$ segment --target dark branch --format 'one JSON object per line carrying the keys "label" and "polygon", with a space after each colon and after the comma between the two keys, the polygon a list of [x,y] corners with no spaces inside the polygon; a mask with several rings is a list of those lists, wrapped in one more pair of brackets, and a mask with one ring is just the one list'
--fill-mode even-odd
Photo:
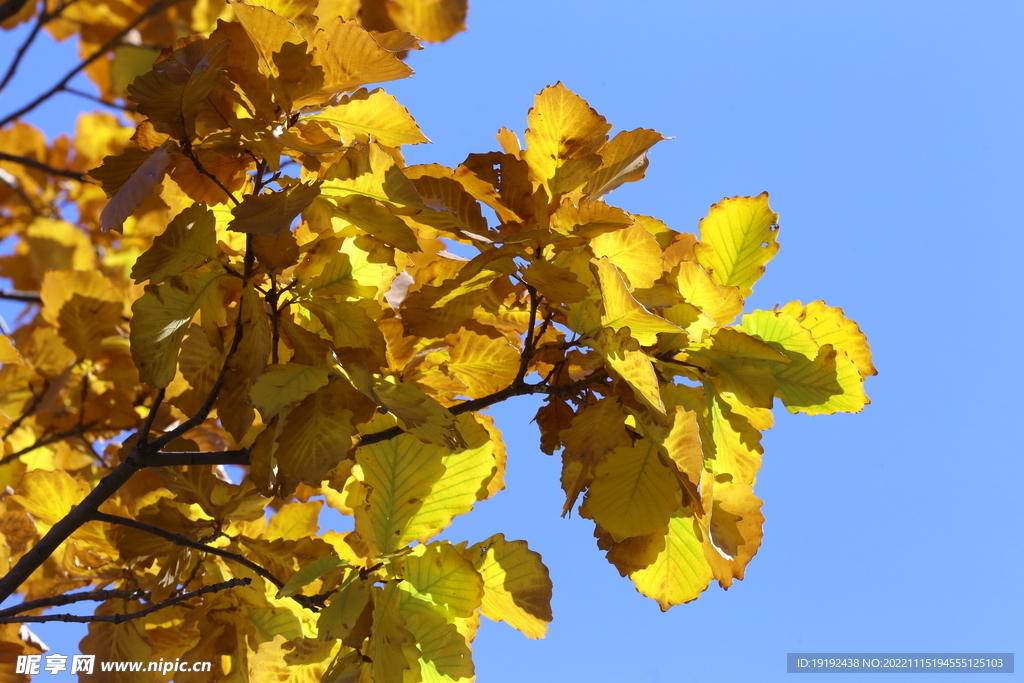
{"label": "dark branch", "polygon": [[135,106],[110,102],[91,94],[71,87],[63,87],[64,92],[86,99],[107,107],[121,111],[134,113],[137,110]]}
{"label": "dark branch", "polygon": [[30,303],[41,303],[41,295],[37,292],[14,290],[0,290],[0,299],[19,301]]}
{"label": "dark branch", "polygon": [[69,438],[82,436],[92,425],[76,424],[74,427],[39,439],[31,445],[25,447],[20,450],[0,458],[0,467],[24,455],[44,446]]}
{"label": "dark branch", "polygon": [[[31,31],[25,40],[19,48],[0,83],[0,93],[5,88],[16,72],[19,66],[21,61],[29,48],[36,38],[44,24],[49,20],[44,8]],[[0,22],[4,19],[2,10],[0,12]],[[19,4],[24,5],[24,1]],[[16,7],[19,3],[15,2]]]}
{"label": "dark branch", "polygon": [[27,157],[9,154],[4,152],[0,152],[0,161],[6,161],[19,164],[37,170],[42,171],[50,175],[65,177],[70,178],[79,182],[84,182],[84,174],[65,169],[57,169],[37,160]]}
{"label": "dark branch", "polygon": [[133,591],[132,590],[97,590],[88,592],[60,595],[24,602],[0,611],[0,618],[11,616],[35,610],[87,601],[102,601],[113,599],[137,600],[149,597],[149,592],[140,590]]}
{"label": "dark branch", "polygon": [[252,579],[247,578],[237,578],[231,580],[205,586],[197,590],[184,593],[141,610],[125,614],[82,616],[65,614],[21,617],[16,616],[0,618],[0,624],[15,623],[40,623],[56,621],[82,623],[98,623],[102,622],[118,624],[123,623],[132,619],[139,618],[195,597],[208,593],[216,592],[238,586],[249,585]]}
{"label": "dark branch", "polygon": [[247,567],[279,588],[285,584],[274,576],[269,571],[249,560],[242,555],[194,541],[180,534],[168,531],[154,525],[128,518],[95,511],[90,517],[91,520],[100,521],[132,528],[161,537],[177,545],[190,548],[225,558]]}
{"label": "dark branch", "polygon": [[79,73],[95,61],[120,44],[123,38],[137,26],[147,19],[181,2],[183,0],[166,0],[162,2],[156,2],[149,7],[134,20],[64,76],[58,83],[29,103],[0,121],[0,128],[28,113],[58,92],[65,89],[68,83]]}

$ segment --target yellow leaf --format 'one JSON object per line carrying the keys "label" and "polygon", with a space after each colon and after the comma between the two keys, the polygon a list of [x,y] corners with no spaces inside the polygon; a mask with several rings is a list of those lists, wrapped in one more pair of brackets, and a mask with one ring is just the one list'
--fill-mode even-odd
{"label": "yellow leaf", "polygon": [[333,94],[352,90],[365,84],[383,82],[405,78],[414,72],[392,52],[384,48],[364,29],[354,21],[345,21],[341,16],[325,24],[321,24],[311,41],[313,63],[322,68],[324,73],[324,84],[321,90],[304,98],[297,105],[324,101]]}
{"label": "yellow leaf", "polygon": [[263,422],[267,423],[284,408],[293,406],[328,383],[329,369],[325,366],[312,366],[289,363],[284,365],[273,365],[268,367],[266,372],[259,377],[250,390],[250,399],[253,405],[260,412]]}
{"label": "yellow leaf", "polygon": [[342,97],[339,103],[320,112],[305,117],[304,121],[319,121],[330,125],[348,142],[353,142],[359,136],[372,136],[373,140],[383,145],[394,147],[406,144],[410,145],[429,142],[405,107],[401,106],[394,97],[379,89],[368,92],[363,88],[350,95]]}
{"label": "yellow leaf", "polygon": [[[232,679],[249,683],[319,683],[326,673],[331,659],[332,651],[328,650],[317,658],[300,658],[298,662],[294,659],[296,643],[303,642],[297,639],[288,640],[284,635],[275,635],[272,640],[260,643],[255,651],[250,651],[244,638],[238,639],[237,646],[246,657],[239,656],[239,652],[228,650],[234,674],[236,665],[242,667]],[[205,657],[209,661],[218,656],[227,656],[219,643],[212,642],[213,649],[195,654]],[[199,683],[202,679],[184,679],[180,674],[175,677],[184,681]],[[203,661],[198,655],[191,661]],[[219,680],[227,680],[227,676],[222,676]],[[235,631],[226,631],[232,635]],[[189,652],[185,656],[193,654]]]}
{"label": "yellow leaf", "polygon": [[466,30],[465,20],[468,9],[468,0],[403,0],[386,4],[389,17],[400,30],[406,31],[427,42],[443,42],[457,33]]}
{"label": "yellow leaf", "polygon": [[367,314],[364,308],[355,303],[339,302],[326,298],[317,298],[312,300],[301,301],[300,305],[314,315],[321,322],[333,341],[335,346],[342,349],[366,349],[372,359],[383,363],[385,356],[385,342],[377,324]]}
{"label": "yellow leaf", "polygon": [[[777,394],[791,412],[805,412],[809,414],[829,414],[837,412],[858,412],[869,402],[863,388],[864,375],[847,353],[828,344],[817,346],[821,342],[794,317],[785,311],[756,311],[744,317],[742,327],[761,338],[787,359],[787,365],[768,364],[777,382]],[[811,321],[824,339],[831,338],[843,343],[860,355],[864,364],[871,370],[870,352],[865,339],[855,324],[847,320],[838,309],[829,309],[822,304],[809,306],[814,316]],[[803,313],[794,307],[793,311]]]}
{"label": "yellow leaf", "polygon": [[81,299],[89,299],[104,302],[121,302],[121,296],[109,280],[101,272],[94,270],[87,271],[71,270],[52,270],[44,273],[40,294],[43,303],[42,316],[50,324],[59,324],[60,314],[66,304],[77,295]]}
{"label": "yellow leaf", "polygon": [[91,489],[86,482],[76,480],[64,471],[47,471],[38,469],[27,473],[18,484],[16,494],[9,497],[35,518],[50,526],[54,525],[68,514],[70,510],[81,502]]}
{"label": "yellow leaf", "polygon": [[275,597],[279,599],[299,594],[302,588],[332,570],[340,566],[347,565],[349,561],[326,555],[316,559],[295,572],[278,592]]}
{"label": "yellow leaf", "polygon": [[480,334],[464,329],[451,346],[451,359],[446,365],[449,373],[463,382],[467,388],[463,394],[469,398],[480,398],[501,390],[512,384],[518,372],[520,364],[520,352],[504,336],[497,334],[493,337]]}
{"label": "yellow leaf", "polygon": [[193,140],[196,135],[196,122],[200,109],[221,76],[221,67],[225,60],[229,45],[225,40],[210,46],[205,39],[188,44],[174,51],[164,59],[154,64],[153,70],[136,79],[128,88],[129,99],[137,103],[139,113],[146,115],[156,131],[167,134],[177,140]]}
{"label": "yellow leaf", "polygon": [[743,298],[749,297],[752,292],[752,286],[764,272],[766,264],[780,248],[777,241],[778,215],[770,210],[767,192],[755,197],[739,197],[727,198],[712,206],[707,217],[700,221],[701,242],[696,245],[695,250],[698,261],[718,284],[738,287]]}
{"label": "yellow leaf", "polygon": [[500,446],[494,439],[500,439],[500,433],[492,434],[477,422],[472,415],[465,414],[458,417],[459,428],[466,441],[466,448],[454,452],[438,447],[444,474],[431,483],[429,493],[425,494],[407,524],[402,539],[414,539],[422,543],[432,538],[449,526],[455,516],[469,512],[477,501],[483,500],[493,495],[490,486],[499,475],[499,465],[496,456]]}
{"label": "yellow leaf", "polygon": [[254,6],[240,2],[232,2],[231,5],[238,20],[258,52],[260,70],[264,76],[276,76],[280,74],[274,63],[274,54],[282,52],[286,43],[304,46],[305,42],[295,26],[286,18],[264,7]]}
{"label": "yellow leaf", "polygon": [[[134,619],[120,624],[108,623],[89,623],[88,634],[81,641],[79,647],[83,651],[94,655],[98,661],[132,661],[147,662],[152,659],[154,651],[146,637],[145,623],[140,619]],[[95,611],[96,615],[124,614],[138,611],[144,608],[139,602],[115,599],[102,603]],[[124,671],[108,673],[104,678],[112,683],[150,683],[153,679],[152,674],[144,671],[137,672]]]}
{"label": "yellow leaf", "polygon": [[640,593],[657,601],[664,612],[671,607],[694,600],[705,590],[713,577],[712,571],[704,557],[703,545],[704,535],[691,509],[687,507],[673,512],[669,521],[667,534],[663,538],[663,545],[657,555],[657,559],[646,568],[633,572],[630,577]]}
{"label": "yellow leaf", "polygon": [[810,331],[816,341],[820,344],[831,344],[835,349],[843,351],[855,362],[862,377],[878,374],[871,360],[871,353],[866,337],[855,322],[846,318],[841,308],[827,306],[824,301],[815,301],[804,306],[797,300],[782,307],[782,312],[794,316],[801,325]]}
{"label": "yellow leaf", "polygon": [[132,356],[139,371],[140,379],[153,387],[164,387],[173,379],[177,362],[178,350],[187,327],[212,287],[224,274],[221,270],[172,276],[167,282],[157,285],[147,285],[143,296],[132,305],[133,316],[130,335]]}
{"label": "yellow leaf", "polygon": [[634,223],[633,218],[623,210],[609,205],[601,201],[581,201],[577,203],[567,196],[560,204],[550,219],[550,226],[552,230],[565,235],[573,235],[589,239],[610,231],[617,231],[628,227]]}
{"label": "yellow leaf", "polygon": [[583,191],[596,200],[624,183],[638,181],[643,177],[648,165],[647,152],[654,144],[666,139],[655,131],[646,129],[638,129],[631,131],[621,131],[598,150],[603,162],[591,176]]}
{"label": "yellow leaf", "polygon": [[680,328],[664,319],[649,312],[631,295],[615,265],[607,258],[600,258],[596,263],[604,308],[601,323],[602,327],[611,328],[617,332],[627,328],[631,336],[644,346],[656,344],[658,333],[677,333],[684,332]]}
{"label": "yellow leaf", "polygon": [[17,350],[8,336],[4,335],[0,335],[0,363],[21,363],[23,360]]}
{"label": "yellow leaf", "polygon": [[366,579],[356,578],[342,588],[332,594],[326,608],[321,612],[317,621],[318,636],[320,640],[343,639],[349,635],[359,619],[370,600],[372,582]]}
{"label": "yellow leaf", "polygon": [[[163,178],[170,160],[168,144],[166,143],[150,153],[131,153],[131,148],[119,157],[107,157],[100,169],[90,172],[93,177],[99,179],[114,176],[127,176],[126,179],[116,184],[117,191],[107,193],[111,198],[100,215],[100,227],[103,232],[114,230],[120,232],[126,219],[151,195],[154,188]],[[104,189],[108,188],[105,182]]]}
{"label": "yellow leaf", "polygon": [[631,289],[649,288],[664,274],[662,270],[662,252],[654,236],[639,223],[635,222],[627,228],[603,233],[595,237],[590,244],[592,250],[598,259],[605,257],[625,275]]}
{"label": "yellow leaf", "polygon": [[735,413],[725,401],[712,391],[708,391],[708,400],[707,419],[712,439],[702,440],[703,446],[712,452],[705,455],[709,458],[709,466],[716,475],[728,474],[738,483],[753,484],[760,466],[763,450],[760,443],[761,435],[744,416]]}
{"label": "yellow leaf", "polygon": [[384,243],[409,253],[421,251],[415,233],[399,218],[381,204],[365,196],[354,195],[345,197],[337,197],[331,203],[334,216],[372,235]]}
{"label": "yellow leaf", "polygon": [[465,448],[466,444],[457,426],[455,417],[441,404],[411,384],[397,381],[391,378],[387,378],[374,387],[374,393],[380,405],[396,416],[401,422],[404,428],[425,442],[453,449]]}
{"label": "yellow leaf", "polygon": [[286,608],[256,608],[250,607],[247,611],[249,620],[256,632],[256,643],[263,643],[271,641],[277,636],[281,636],[289,640],[302,637],[302,630],[300,621],[293,612]]}
{"label": "yellow leaf", "polygon": [[764,518],[760,510],[762,501],[754,495],[751,485],[732,481],[714,481],[713,486],[713,504],[706,522],[708,531],[705,536],[704,555],[715,577],[724,588],[731,586],[734,578],[743,580],[745,567],[756,553],[761,543]]}
{"label": "yellow leaf", "polygon": [[372,630],[367,654],[372,661],[371,666],[372,679],[374,683],[404,683],[406,670],[410,672],[411,681],[419,680],[418,664],[419,652],[415,645],[416,639],[406,628],[406,621],[400,611],[401,598],[403,593],[398,582],[389,581],[382,591],[375,588],[373,595],[374,608]]}
{"label": "yellow leaf", "polygon": [[567,303],[577,303],[587,297],[589,291],[585,285],[579,281],[575,273],[568,269],[555,265],[547,260],[535,260],[522,272],[523,278],[549,301]]}
{"label": "yellow leaf", "polygon": [[571,425],[566,429],[560,431],[558,438],[564,445],[563,460],[567,463],[571,462],[578,463],[578,471],[574,469],[570,480],[568,466],[562,471],[566,476],[566,500],[563,506],[562,515],[566,516],[571,510],[581,492],[593,478],[592,471],[593,466],[614,449],[629,442],[629,435],[626,430],[625,421],[626,417],[617,399],[608,397],[582,409],[572,418]]}
{"label": "yellow leaf", "polygon": [[223,386],[217,400],[218,416],[225,430],[234,437],[236,441],[241,441],[254,421],[255,414],[249,399],[249,394],[252,384],[265,371],[271,350],[271,326],[261,295],[252,284],[245,286],[242,292],[240,308],[242,335],[240,343],[228,362],[228,367],[225,373]]}
{"label": "yellow leaf", "polygon": [[406,621],[406,627],[414,637],[420,656],[418,661],[421,680],[436,683],[455,683],[460,680],[468,683],[473,680],[474,670],[469,643],[471,637],[459,631],[459,624],[466,620],[456,620],[452,623],[421,600],[407,594],[402,596],[401,611]]}
{"label": "yellow leaf", "polygon": [[62,305],[58,319],[59,331],[70,349],[74,351],[79,358],[94,358],[102,352],[102,342],[104,338],[116,334],[121,321],[123,306],[120,301],[106,301],[74,293],[71,298]]}
{"label": "yellow leaf", "polygon": [[535,179],[546,187],[550,196],[578,189],[586,183],[591,173],[601,165],[603,159],[596,153],[606,141],[611,125],[582,99],[559,82],[542,90],[535,98],[535,102],[528,115],[528,128],[525,134],[526,147],[524,157]]}
{"label": "yellow leaf", "polygon": [[130,274],[137,284],[147,279],[153,284],[159,284],[169,277],[181,274],[222,256],[222,251],[217,245],[215,215],[203,204],[197,204],[183,210],[169,224],[164,232],[155,238],[151,247],[139,256]]}
{"label": "yellow leaf", "polygon": [[810,330],[801,325],[796,318],[784,311],[768,311],[758,310],[743,316],[739,328],[748,334],[758,338],[777,350],[777,354],[783,358],[773,358],[766,355],[764,359],[789,364],[789,358],[785,356],[786,351],[812,358],[816,356],[820,347]]}
{"label": "yellow leaf", "polygon": [[356,463],[362,468],[357,476],[368,489],[365,505],[354,506],[356,530],[371,547],[374,556],[392,553],[408,544],[415,536],[409,534],[409,525],[432,491],[433,484],[445,474],[443,458],[446,451],[436,446],[424,443],[411,434],[402,434],[395,438],[361,447],[356,452]]}
{"label": "yellow leaf", "polygon": [[400,584],[403,589],[429,604],[437,611],[448,618],[469,617],[480,606],[484,593],[484,583],[481,576],[470,562],[450,543],[444,541],[415,546],[405,560],[405,580]]}
{"label": "yellow leaf", "polygon": [[694,412],[677,405],[670,408],[672,418],[669,431],[661,445],[683,478],[680,482],[693,502],[699,514],[703,512],[700,508],[701,497],[698,491],[704,467],[703,447],[701,442],[698,415]]}
{"label": "yellow leaf", "polygon": [[675,281],[676,288],[684,299],[704,312],[720,325],[730,324],[743,311],[743,301],[738,288],[719,286],[698,263],[684,261],[679,263]]}
{"label": "yellow leaf", "polygon": [[773,369],[778,388],[777,393],[790,412],[803,412],[811,415],[841,412],[859,412],[869,401],[864,391],[862,378],[855,363],[844,351],[834,349],[830,344],[824,344],[814,359],[797,354],[788,354],[792,362],[788,365]]}
{"label": "yellow leaf", "polygon": [[676,507],[679,486],[668,467],[661,460],[659,443],[648,437],[634,446],[620,446],[604,457],[594,468],[595,479],[589,488],[580,510],[581,515],[595,521],[617,541],[630,537],[655,533],[664,528]]}
{"label": "yellow leaf", "polygon": [[283,490],[291,491],[300,481],[317,487],[344,457],[355,442],[356,429],[352,423],[353,412],[343,408],[344,402],[328,385],[305,399],[288,413],[273,456],[277,463],[277,479]]}
{"label": "yellow leaf", "polygon": [[506,541],[503,534],[497,534],[469,548],[465,552],[483,578],[484,592],[481,608],[483,615],[495,621],[504,621],[530,638],[535,639],[543,638],[552,617],[551,607],[552,585],[547,568],[543,564],[539,554],[529,549],[525,541]]}
{"label": "yellow leaf", "polygon": [[638,399],[654,411],[663,415],[665,414],[665,407],[661,398],[657,376],[649,357],[639,349],[639,343],[630,336],[628,330],[620,330],[617,334],[609,329],[603,329],[593,338],[593,346],[602,356],[611,370],[625,381],[633,390]]}
{"label": "yellow leaf", "polygon": [[300,183],[284,191],[261,195],[250,195],[245,197],[242,202],[230,211],[234,217],[227,229],[243,233],[276,235],[289,230],[294,219],[313,202],[319,194],[319,183],[314,182],[309,184]]}
{"label": "yellow leaf", "polygon": [[322,205],[330,197],[342,197],[360,195],[382,202],[402,207],[428,209],[419,196],[414,185],[391,156],[374,143],[352,147],[329,168],[324,176],[321,188],[321,197],[312,206]]}
{"label": "yellow leaf", "polygon": [[318,536],[319,530],[319,516],[323,501],[294,501],[285,504],[270,517],[264,537],[270,539],[282,538],[289,540],[296,540]]}

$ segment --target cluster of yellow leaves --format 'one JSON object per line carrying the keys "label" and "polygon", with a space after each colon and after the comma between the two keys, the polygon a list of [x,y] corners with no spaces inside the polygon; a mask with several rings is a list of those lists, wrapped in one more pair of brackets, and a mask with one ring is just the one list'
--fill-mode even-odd
{"label": "cluster of yellow leaves", "polygon": [[[605,203],[606,194],[645,175],[648,149],[665,138],[645,128],[620,132],[560,83],[536,97],[523,142],[507,128],[497,134],[502,151],[471,155],[457,167],[406,165],[400,147],[428,140],[394,97],[362,86],[409,76],[402,52],[462,30],[465,2],[325,0],[195,1],[174,4],[168,25],[142,24],[142,42],[171,45],[148,58],[122,47],[90,72],[108,98],[127,97],[137,108],[133,128],[108,115],[83,115],[75,138],[51,143],[24,123],[0,131],[0,147],[56,167],[87,171],[94,184],[64,182],[22,165],[0,162],[22,193],[0,194],[4,235],[17,238],[13,253],[0,258],[0,275],[41,296],[35,315],[0,343],[0,427],[5,437],[0,469],[0,563],[13,564],[131,450],[157,390],[164,401],[147,427],[160,433],[198,414],[208,416],[167,452],[246,450],[250,467],[239,485],[211,466],[150,468],[136,475],[101,508],[227,552],[205,553],[135,528],[95,520],[79,528],[20,590],[27,600],[92,585],[149,591],[148,603],[233,578],[252,578],[251,585],[195,598],[120,625],[93,624],[81,648],[109,659],[214,661],[202,680],[394,682],[471,680],[470,648],[481,614],[539,639],[550,620],[551,583],[537,553],[499,534],[474,545],[433,540],[453,519],[502,489],[506,454],[499,431],[479,409],[516,395],[546,394],[536,418],[544,452],[561,451],[565,507],[595,521],[598,545],[617,569],[664,609],[694,599],[715,579],[725,588],[742,576],[761,541],[761,503],[753,491],[774,400],[805,414],[857,412],[867,403],[862,380],[875,373],[865,337],[843,312],[820,301],[743,314],[744,301],[777,249],[777,218],[764,195],[721,200],[700,223],[700,238]],[[146,8],[79,0],[50,30],[80,33],[85,55]],[[354,531],[319,533],[318,515],[324,504],[354,518]],[[118,599],[102,604],[100,615],[138,611],[141,603]],[[58,212],[64,201],[76,203],[74,224]]]}

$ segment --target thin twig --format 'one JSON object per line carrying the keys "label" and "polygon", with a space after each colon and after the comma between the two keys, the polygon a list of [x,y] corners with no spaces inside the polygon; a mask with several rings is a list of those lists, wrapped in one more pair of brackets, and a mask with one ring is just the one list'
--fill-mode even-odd
{"label": "thin twig", "polygon": [[232,201],[234,205],[238,206],[240,202],[228,188],[213,174],[206,169],[200,161],[194,150],[190,147],[185,148],[186,155],[192,162],[197,170],[202,174],[214,182],[228,197]]}
{"label": "thin twig", "polygon": [[57,621],[79,623],[111,623],[118,624],[144,616],[187,600],[208,593],[216,592],[238,586],[249,585],[252,580],[246,577],[233,579],[203,587],[197,590],[184,593],[141,610],[125,614],[83,616],[66,614],[19,617],[8,617],[0,618],[0,624],[15,623],[41,623]]}
{"label": "thin twig", "polygon": [[126,112],[135,113],[137,108],[133,105],[110,102],[89,93],[65,85],[62,91],[110,108]]}
{"label": "thin twig", "polygon": [[102,601],[113,599],[136,600],[149,597],[149,592],[141,590],[130,591],[128,590],[110,589],[108,590],[97,590],[88,592],[67,594],[27,601],[0,611],[0,618],[35,610],[87,601]]}
{"label": "thin twig", "polygon": [[42,447],[62,440],[68,438],[80,436],[92,426],[90,425],[76,424],[74,427],[37,440],[36,442],[18,451],[0,458],[0,467],[20,457]]}
{"label": "thin twig", "polygon": [[152,16],[179,4],[183,0],[166,0],[162,2],[156,2],[150,6],[134,20],[69,72],[55,85],[32,101],[0,121],[0,128],[28,113],[58,92],[64,89],[73,78],[92,63],[120,44],[123,38],[137,26],[144,21]]}
{"label": "thin twig", "polygon": [[75,180],[79,182],[84,182],[84,174],[65,169],[58,169],[37,160],[27,157],[9,154],[4,152],[0,152],[0,161],[7,161],[45,172],[50,175],[65,177]]}
{"label": "thin twig", "polygon": [[49,20],[44,8],[26,39],[19,48],[14,58],[8,68],[2,80],[0,80],[0,92],[2,92],[14,75],[21,61],[29,48],[34,41],[45,23]]}
{"label": "thin twig", "polygon": [[138,442],[141,448],[147,445],[149,436],[149,432],[156,417],[157,413],[164,398],[165,392],[165,387],[161,387],[157,392],[154,398],[147,416],[138,432]]}
{"label": "thin twig", "polygon": [[249,560],[242,555],[194,541],[180,534],[168,531],[154,525],[127,518],[100,512],[97,512],[90,516],[92,520],[129,527],[161,537],[177,545],[187,547],[228,559],[247,567],[273,584],[279,589],[285,584],[264,568]]}
{"label": "thin twig", "polygon": [[32,214],[37,217],[41,217],[43,214],[21,186],[20,182],[10,173],[4,169],[0,168],[0,181],[9,187],[29,209]]}
{"label": "thin twig", "polygon": [[41,296],[38,292],[15,290],[0,290],[0,299],[19,301],[30,303],[41,303]]}

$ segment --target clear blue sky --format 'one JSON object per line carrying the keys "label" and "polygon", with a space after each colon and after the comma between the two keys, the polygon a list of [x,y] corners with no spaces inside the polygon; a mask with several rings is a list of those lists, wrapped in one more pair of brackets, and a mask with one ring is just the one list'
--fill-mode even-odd
{"label": "clear blue sky", "polygon": [[[648,179],[610,194],[608,202],[662,219],[677,230],[693,231],[710,205],[723,197],[770,191],[772,208],[781,214],[780,251],[749,303],[755,307],[819,299],[844,308],[869,336],[880,373],[866,384],[872,403],[862,414],[811,418],[777,411],[777,425],[763,439],[766,452],[756,491],[765,502],[765,542],[741,581],[726,593],[714,585],[697,601],[663,614],[603,560],[586,519],[560,519],[559,461],[538,451],[532,403],[525,399],[493,409],[510,449],[508,489],[456,522],[446,538],[475,541],[499,531],[542,552],[555,584],[554,619],[546,641],[530,641],[504,624],[485,623],[474,646],[480,683],[751,681],[784,680],[786,652],[1023,652],[1021,490],[1022,329],[1018,295],[1024,240],[1024,220],[1017,211],[1024,192],[1024,72],[1024,4],[1017,2],[609,2],[597,0],[476,1],[471,7],[469,32],[410,56],[414,78],[385,86],[412,112],[434,144],[408,150],[408,162],[457,164],[469,153],[497,149],[493,134],[503,125],[521,133],[535,92],[561,79],[620,129],[648,127],[675,138],[653,149]],[[50,82],[62,53],[43,46],[32,53],[16,88],[0,97],[0,113],[22,103],[38,82]],[[67,96],[31,118],[52,133],[70,129],[78,102]],[[81,631],[49,625],[37,630],[56,652],[77,653],[62,634]],[[6,64],[20,34],[1,38],[0,65]],[[839,682],[853,674],[799,677]],[[942,682],[969,678],[950,673]]]}

